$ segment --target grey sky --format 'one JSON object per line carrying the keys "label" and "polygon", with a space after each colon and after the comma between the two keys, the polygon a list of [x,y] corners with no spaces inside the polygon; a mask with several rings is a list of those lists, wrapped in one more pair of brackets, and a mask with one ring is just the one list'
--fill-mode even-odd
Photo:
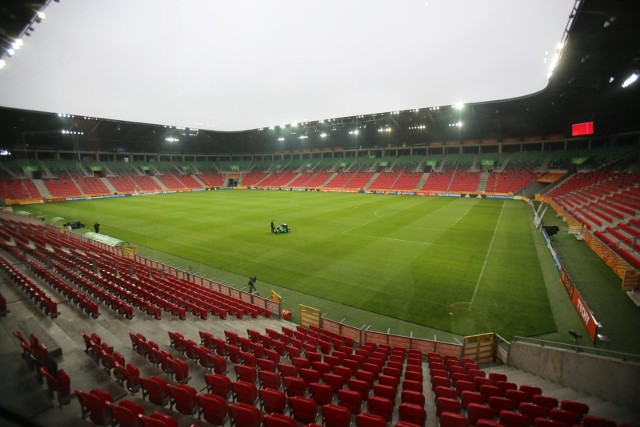
{"label": "grey sky", "polygon": [[25,46],[0,71],[0,106],[223,131],[244,130],[280,124],[467,102],[477,102],[522,96],[545,88],[550,61],[563,34],[574,0],[159,0],[63,0],[46,8],[46,17],[31,37],[24,37]]}

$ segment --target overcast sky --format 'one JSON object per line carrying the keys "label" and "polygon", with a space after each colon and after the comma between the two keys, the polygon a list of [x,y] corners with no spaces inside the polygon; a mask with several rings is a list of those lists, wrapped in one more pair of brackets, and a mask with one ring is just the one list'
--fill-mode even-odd
{"label": "overcast sky", "polygon": [[87,0],[65,0],[49,3],[45,19],[0,72],[0,106],[90,116],[119,120],[227,131],[234,131],[321,119],[517,97],[538,91],[546,87],[550,61],[562,36],[575,0]]}

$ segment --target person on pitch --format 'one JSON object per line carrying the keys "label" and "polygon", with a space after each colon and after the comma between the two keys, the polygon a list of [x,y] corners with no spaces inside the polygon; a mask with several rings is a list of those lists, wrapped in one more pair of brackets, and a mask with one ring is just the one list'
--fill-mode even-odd
{"label": "person on pitch", "polygon": [[248,292],[251,294],[257,293],[257,290],[255,286],[256,278],[256,276],[254,276],[249,278],[248,286],[249,288]]}

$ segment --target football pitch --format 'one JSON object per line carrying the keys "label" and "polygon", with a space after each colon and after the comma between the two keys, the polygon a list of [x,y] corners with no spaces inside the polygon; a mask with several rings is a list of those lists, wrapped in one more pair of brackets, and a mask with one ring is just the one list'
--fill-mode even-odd
{"label": "football pitch", "polygon": [[[211,191],[205,192],[132,197],[48,204],[26,207],[27,211],[48,216],[82,220],[90,231],[94,222],[100,222],[102,233],[192,261],[194,266],[204,265],[245,276],[257,275],[260,281],[277,284],[286,300],[288,290],[413,323],[461,335],[495,331],[504,337],[542,335],[556,330],[534,242],[529,207],[521,201],[505,200],[276,191]],[[291,233],[275,235],[270,232],[270,221],[289,224]]]}

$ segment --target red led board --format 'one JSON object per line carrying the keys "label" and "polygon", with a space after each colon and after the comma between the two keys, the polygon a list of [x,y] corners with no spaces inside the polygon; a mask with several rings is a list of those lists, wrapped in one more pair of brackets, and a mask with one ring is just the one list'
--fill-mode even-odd
{"label": "red led board", "polygon": [[591,121],[589,122],[580,123],[574,124],[572,126],[572,136],[576,136],[589,135],[593,134],[594,132],[593,122]]}

